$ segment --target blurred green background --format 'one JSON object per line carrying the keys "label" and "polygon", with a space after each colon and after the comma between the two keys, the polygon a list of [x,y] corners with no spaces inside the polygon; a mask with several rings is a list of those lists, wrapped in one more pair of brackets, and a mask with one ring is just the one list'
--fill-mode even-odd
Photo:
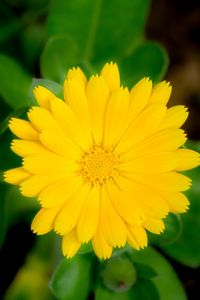
{"label": "blurred green background", "polygon": [[[200,4],[198,0],[151,0],[0,0],[0,174],[1,178],[0,193],[0,299],[11,300],[46,300],[50,299],[77,300],[93,299],[98,300],[149,300],[176,300],[195,299],[199,293],[200,263],[200,168],[187,172],[193,180],[192,189],[187,193],[191,202],[190,210],[187,214],[179,216],[171,215],[166,220],[166,232],[159,237],[149,235],[151,247],[139,252],[131,251],[128,247],[122,251],[116,251],[113,258],[108,262],[100,262],[90,253],[90,249],[82,249],[77,257],[69,261],[63,259],[60,250],[60,240],[53,233],[40,237],[34,236],[30,230],[30,223],[38,208],[35,199],[27,199],[20,195],[17,189],[4,184],[2,177],[3,171],[19,164],[19,160],[9,149],[12,136],[7,127],[10,116],[24,116],[29,106],[34,104],[32,88],[39,84],[46,86],[59,95],[65,74],[69,67],[79,65],[89,75],[99,71],[103,63],[113,60],[118,63],[120,69],[122,84],[131,86],[144,76],[150,76],[154,83],[164,78],[172,82],[173,90],[170,104],[184,104],[189,107],[190,115],[185,127],[189,137],[188,147],[200,151],[200,24]],[[116,284],[120,278],[123,284]],[[115,277],[118,272],[119,278]]]}

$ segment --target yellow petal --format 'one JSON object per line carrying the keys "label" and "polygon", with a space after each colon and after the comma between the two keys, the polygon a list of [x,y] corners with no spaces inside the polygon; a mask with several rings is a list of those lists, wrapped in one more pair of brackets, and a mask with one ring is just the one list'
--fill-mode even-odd
{"label": "yellow petal", "polygon": [[77,81],[81,84],[83,88],[85,88],[87,81],[87,80],[82,70],[78,67],[77,68],[73,67],[75,68],[70,69],[67,74],[67,79],[72,80],[70,79],[75,79]]}
{"label": "yellow petal", "polygon": [[106,106],[108,99],[109,94],[109,90],[108,86],[102,76],[92,76],[89,81],[87,87],[86,94],[87,92],[88,103],[90,112],[92,129],[93,136],[95,140],[96,144],[101,144],[103,138],[104,122]]}
{"label": "yellow petal", "polygon": [[187,198],[183,193],[163,192],[159,191],[159,192],[163,198],[167,201],[170,208],[170,211],[173,213],[183,213],[187,211],[188,209],[190,204]]}
{"label": "yellow petal", "polygon": [[162,122],[160,124],[157,130],[159,131],[162,130],[172,128],[179,128],[183,125],[187,118],[189,113],[188,112],[186,107],[182,105],[178,105],[173,107],[172,107],[167,110],[166,115]]}
{"label": "yellow petal", "polygon": [[179,158],[179,164],[176,170],[179,171],[183,171],[191,169],[196,167],[200,165],[200,154],[195,151],[188,149],[177,149],[176,152]]}
{"label": "yellow petal", "polygon": [[21,183],[20,184],[20,190],[22,194],[23,195],[27,197],[37,197],[39,194],[44,188],[62,178],[61,176],[49,175],[33,175]]}
{"label": "yellow petal", "polygon": [[100,191],[99,187],[93,187],[90,191],[86,199],[78,221],[77,228],[77,235],[79,240],[84,243],[85,242],[87,243],[93,236],[96,230],[99,219],[100,196]]}
{"label": "yellow petal", "polygon": [[123,163],[120,164],[120,169],[127,172],[135,172],[154,173],[158,173],[170,171],[176,169],[179,164],[179,160],[177,154],[173,152],[159,152],[161,153],[157,153],[142,155],[127,162]]}
{"label": "yellow petal", "polygon": [[9,127],[12,132],[18,137],[27,140],[38,140],[38,133],[34,127],[30,124],[30,122],[23,120],[15,118],[11,118],[11,119],[9,122]]}
{"label": "yellow petal", "polygon": [[163,119],[166,113],[166,108],[164,105],[158,104],[151,104],[139,115],[126,131],[122,137],[121,138],[117,146],[117,151],[122,153],[126,151],[146,138],[151,135],[155,132],[158,126]]}
{"label": "yellow petal", "polygon": [[52,184],[51,184],[44,189],[42,191],[40,194],[38,199],[43,207],[49,208],[55,206],[59,206],[61,205],[71,197],[76,192],[82,187],[82,180],[78,177],[70,177],[68,178],[62,179],[57,181]]}
{"label": "yellow petal", "polygon": [[44,130],[49,130],[60,131],[61,129],[58,124],[55,120],[50,112],[45,109],[41,107],[32,107],[28,113],[28,117],[34,127],[40,132]]}
{"label": "yellow petal", "polygon": [[51,91],[46,88],[42,86],[38,86],[33,89],[33,91],[34,95],[40,107],[42,107],[48,110],[49,110],[50,106],[50,100],[54,99],[56,97]]}
{"label": "yellow petal", "polygon": [[67,104],[60,100],[56,99],[51,102],[51,111],[55,119],[61,127],[63,130],[75,144],[79,145],[82,149],[87,149],[91,143],[91,137],[86,136],[73,112]]}
{"label": "yellow petal", "polygon": [[151,96],[150,96],[148,104],[155,103],[163,103],[165,105],[167,104],[171,95],[172,89],[172,88],[169,83],[170,82],[162,81],[154,86],[152,92]]}
{"label": "yellow petal", "polygon": [[129,104],[129,92],[127,88],[119,88],[114,91],[110,97],[108,101],[105,117],[105,132],[104,141],[106,145],[112,145],[121,135],[124,130],[124,125],[127,117]]}
{"label": "yellow petal", "polygon": [[165,224],[164,223],[161,219],[157,219],[148,217],[145,221],[143,225],[145,229],[146,229],[151,232],[155,234],[159,234],[163,232],[165,228]]}
{"label": "yellow petal", "polygon": [[49,150],[54,152],[60,155],[77,160],[81,157],[81,151],[79,147],[73,143],[71,139],[70,139],[64,134],[60,132],[56,131],[43,131],[40,135],[40,140],[44,146],[48,148]]}
{"label": "yellow petal", "polygon": [[38,234],[39,235],[45,234],[52,230],[53,228],[53,223],[55,218],[58,211],[58,208],[49,209],[47,208],[42,208],[37,214],[33,220],[32,223],[31,228],[33,232]]}
{"label": "yellow petal", "polygon": [[4,173],[4,180],[8,183],[15,185],[19,185],[20,183],[21,182],[26,179],[30,177],[31,174],[29,173],[21,167],[17,167],[19,168],[16,168],[9,170],[5,172]]}
{"label": "yellow petal", "polygon": [[24,157],[29,155],[38,154],[49,154],[50,152],[43,146],[37,141],[22,140],[14,139],[11,144],[11,148],[13,152],[20,156]]}
{"label": "yellow petal", "polygon": [[69,105],[72,110],[76,116],[79,122],[85,131],[89,134],[90,132],[90,120],[88,104],[85,92],[85,90],[82,85],[78,81],[74,79],[69,79],[71,80],[65,80],[64,85],[64,96],[65,100]]}
{"label": "yellow petal", "polygon": [[120,76],[118,67],[116,63],[110,62],[112,63],[106,63],[102,69],[101,71],[101,75],[105,80],[107,83],[109,87],[110,91],[112,91],[120,87]]}
{"label": "yellow petal", "polygon": [[151,94],[152,88],[152,81],[151,81],[146,77],[141,80],[131,89],[130,94],[130,100],[129,113],[127,117],[127,126],[139,115],[146,106],[148,102],[149,98]]}
{"label": "yellow petal", "polygon": [[63,237],[62,242],[62,249],[63,255],[67,257],[67,258],[71,258],[76,254],[79,249],[81,245],[77,237],[75,229],[68,234]]}
{"label": "yellow petal", "polygon": [[118,187],[117,185],[112,182],[110,182],[107,186],[108,193],[114,207],[119,215],[120,216],[128,223],[134,225],[141,225],[144,219],[144,213],[143,213],[139,204],[134,198],[127,193],[126,189],[127,188],[123,189],[123,186]]}
{"label": "yellow petal", "polygon": [[55,223],[54,227],[55,231],[62,235],[68,234],[76,225],[78,222],[80,215],[81,211],[86,200],[86,198],[91,188],[89,185],[84,184],[82,188],[75,193],[71,198],[67,199],[65,204],[64,205],[60,210],[55,221]]}
{"label": "yellow petal", "polygon": [[131,177],[134,181],[143,183],[144,184],[157,190],[166,191],[170,191],[174,192],[179,191],[185,191],[189,189],[191,185],[191,179],[190,179],[184,175],[180,174],[176,172],[167,172],[165,173],[155,174],[135,173],[131,173]]}
{"label": "yellow petal", "polygon": [[36,155],[28,156],[23,159],[23,168],[33,174],[39,174],[43,175],[54,174],[59,174],[63,175],[64,174],[66,175],[74,173],[77,169],[77,164],[72,160],[65,157],[62,157],[56,154],[52,153],[48,154],[40,154]]}
{"label": "yellow petal", "polygon": [[148,241],[147,239],[147,235],[145,229],[139,226],[133,226],[127,225],[127,228],[128,242],[131,246],[137,250],[142,249],[147,246]]}
{"label": "yellow petal", "polygon": [[114,208],[110,199],[105,189],[102,189],[101,203],[100,212],[100,222],[102,230],[103,233],[105,238],[110,245],[114,247],[120,247],[125,246],[127,237],[125,224],[121,217],[119,216]]}
{"label": "yellow petal", "polygon": [[[128,179],[129,178],[119,177],[116,181],[120,189],[127,191],[125,192],[129,195],[129,199],[133,198],[134,203],[138,203],[145,216],[150,216],[156,218],[161,218],[166,217],[169,211],[169,207],[166,201],[153,189],[146,186],[146,182],[144,183],[145,185],[141,184],[136,181]],[[154,174],[150,174],[149,177],[154,177]]]}
{"label": "yellow petal", "polygon": [[183,130],[179,129],[169,129],[162,131],[151,136],[146,139],[135,147],[134,147],[129,151],[123,153],[122,160],[124,161],[128,161],[136,157],[143,156],[141,155],[156,153],[158,152],[173,151],[182,146],[186,141],[186,136]]}
{"label": "yellow petal", "polygon": [[92,240],[93,247],[96,254],[100,259],[107,259],[111,257],[112,253],[112,249],[113,249],[107,242],[104,236],[101,228],[99,224]]}

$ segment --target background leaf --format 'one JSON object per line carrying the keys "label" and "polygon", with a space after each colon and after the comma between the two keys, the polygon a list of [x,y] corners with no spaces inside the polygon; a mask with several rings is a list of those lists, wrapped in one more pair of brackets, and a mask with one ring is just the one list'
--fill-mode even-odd
{"label": "background leaf", "polygon": [[31,77],[17,62],[10,58],[4,55],[0,54],[0,93],[4,99],[13,109],[17,109],[31,105],[30,99],[29,96],[29,91],[31,83]]}
{"label": "background leaf", "polygon": [[5,184],[0,184],[0,191],[1,189],[0,198],[0,229],[0,249],[6,234],[7,225],[5,211],[5,193],[8,188]]}
{"label": "background leaf", "polygon": [[41,72],[43,77],[59,82],[63,82],[67,69],[75,65],[75,66],[79,63],[79,59],[78,48],[76,43],[73,38],[66,36],[59,36],[61,35],[50,38],[43,51],[41,58]]}
{"label": "background leaf", "polygon": [[132,54],[123,59],[120,63],[122,76],[124,79],[124,83],[130,87],[143,77],[149,77],[154,83],[162,79],[167,69],[169,62],[168,56],[166,52],[162,46],[155,42],[143,42],[136,47],[132,53]]}
{"label": "background leaf", "polygon": [[199,182],[200,176],[200,167],[185,173],[191,178],[193,183],[192,188],[188,191],[186,193],[190,202],[190,208],[188,212],[180,216],[182,221],[182,233],[179,239],[174,243],[170,245],[163,248],[166,253],[171,256],[176,260],[185,265],[192,267],[200,267],[200,250],[199,252],[200,246],[200,217],[199,219],[200,211],[200,186]]}
{"label": "background leaf", "polygon": [[[59,84],[51,80],[45,79],[41,79],[33,78],[31,88],[31,93],[33,98],[33,94],[32,91],[35,87],[40,85],[41,86],[45,87],[55,94],[58,97],[62,97],[63,91],[63,87]],[[35,101],[36,102],[34,97],[33,101]]]}
{"label": "background leaf", "polygon": [[159,294],[155,285],[152,281],[144,279],[140,279],[133,288],[130,293],[132,297],[130,298],[132,299],[149,300],[160,300]]}
{"label": "background leaf", "polygon": [[151,279],[157,276],[157,274],[154,269],[149,266],[142,264],[138,264],[134,263],[134,267],[135,266],[137,271],[137,275],[139,278],[146,279]]}
{"label": "background leaf", "polygon": [[104,0],[99,0],[95,1],[91,0],[86,1],[80,0],[69,1],[61,0],[59,1],[52,1],[51,9],[47,23],[47,29],[50,36],[57,34],[66,34],[72,36],[75,40],[78,46],[82,60],[86,60],[94,62],[102,59],[115,58],[122,55],[132,48],[132,46],[138,38],[138,36],[142,33],[148,12],[150,1],[146,0],[141,1],[139,0],[123,0],[112,0],[108,1]]}
{"label": "background leaf", "polygon": [[151,233],[148,234],[150,242],[151,243],[154,245],[162,247],[173,244],[176,240],[178,240],[182,233],[182,230],[183,228],[181,216],[177,214],[178,215],[172,214],[170,213],[164,220],[165,225],[165,229],[163,233],[160,235],[151,234]]}
{"label": "background leaf", "polygon": [[92,264],[91,257],[79,255],[70,260],[68,260],[65,258],[60,262],[52,276],[50,281],[49,286],[52,292],[57,299],[66,300],[86,300],[89,292],[90,283],[91,269]]}
{"label": "background leaf", "polygon": [[105,289],[99,285],[95,291],[95,300],[137,300],[131,297],[129,292],[124,292],[118,293],[112,292],[106,289]]}
{"label": "background leaf", "polygon": [[159,293],[160,299],[161,300],[186,300],[187,298],[184,290],[175,272],[172,267],[166,259],[160,254],[157,251],[150,247],[149,247],[144,250],[138,251],[132,251],[132,257],[133,261],[137,263],[141,263],[151,267],[157,273],[156,277],[152,279],[152,281],[155,285]]}
{"label": "background leaf", "polygon": [[0,136],[0,145],[1,143],[0,152],[0,170],[3,171],[7,170],[8,169],[17,167],[20,165],[21,159],[11,151],[10,146],[13,136],[8,129]]}

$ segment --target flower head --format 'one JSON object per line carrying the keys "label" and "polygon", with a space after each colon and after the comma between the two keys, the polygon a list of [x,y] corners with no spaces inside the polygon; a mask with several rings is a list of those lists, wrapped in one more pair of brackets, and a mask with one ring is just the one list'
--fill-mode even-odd
{"label": "flower head", "polygon": [[86,243],[91,240],[96,255],[101,258],[110,258],[113,247],[123,247],[127,243],[136,249],[144,248],[147,244],[146,230],[159,234],[164,230],[163,220],[169,212],[178,213],[187,211],[189,203],[183,192],[191,186],[191,180],[178,172],[199,166],[199,155],[194,151],[181,148],[186,140],[186,134],[180,128],[188,116],[187,110],[184,106],[166,107],[171,93],[171,87],[167,82],[162,82],[152,87],[152,83],[148,78],[144,78],[135,85],[130,91],[126,88],[120,86],[120,78],[118,68],[116,64],[111,63],[104,66],[100,75],[94,75],[88,81],[79,67],[69,70],[64,85],[64,101],[56,97],[52,92],[41,86],[34,88],[34,94],[39,106],[32,107],[28,113],[28,121],[14,118],[10,120],[9,127],[18,138],[13,140],[11,147],[14,152],[23,158],[21,167],[5,172],[5,180],[12,184],[18,185],[22,194],[28,197],[37,197],[41,207],[32,224],[32,230],[38,234],[44,234],[52,230],[62,236],[62,244],[63,254],[68,257],[75,255],[82,243]]}

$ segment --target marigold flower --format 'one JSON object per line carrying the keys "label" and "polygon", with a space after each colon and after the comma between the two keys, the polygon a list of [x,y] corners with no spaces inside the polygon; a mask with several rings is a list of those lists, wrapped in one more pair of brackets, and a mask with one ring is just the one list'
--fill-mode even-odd
{"label": "marigold flower", "polygon": [[189,178],[179,172],[193,168],[199,165],[199,154],[194,151],[181,148],[186,140],[186,134],[180,128],[185,121],[188,115],[187,109],[182,105],[166,108],[171,92],[171,86],[164,81],[152,87],[152,83],[148,78],[144,78],[135,85],[130,91],[126,88],[120,86],[120,77],[117,65],[113,63],[107,63],[103,68],[100,75],[94,75],[88,81],[79,67],[69,70],[64,85],[64,102],[44,87],[39,86],[34,89],[34,94],[39,106],[32,107],[28,113],[28,121],[15,118],[10,119],[9,127],[18,138],[13,140],[11,148],[15,153],[23,158],[22,166],[5,172],[5,181],[14,185],[18,185],[22,194],[28,197],[37,197],[41,208],[32,223],[32,230],[38,234],[44,234],[52,230],[62,236],[62,246],[63,254],[68,257],[73,257],[82,244],[92,240],[94,251],[99,258],[109,258],[114,247],[124,247],[127,243],[137,250],[147,245],[147,230],[159,235],[164,229],[163,220],[169,212],[180,213],[187,211],[189,203],[186,197],[182,192],[190,188],[191,182]]}

